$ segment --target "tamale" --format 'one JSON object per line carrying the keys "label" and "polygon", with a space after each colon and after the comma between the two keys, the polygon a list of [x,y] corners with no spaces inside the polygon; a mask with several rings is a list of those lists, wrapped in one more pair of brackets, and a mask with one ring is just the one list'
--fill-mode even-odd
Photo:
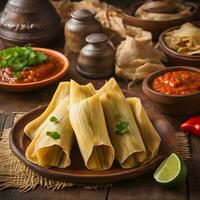
{"label": "tamale", "polygon": [[70,112],[69,110],[70,121],[74,130],[80,151],[84,160],[85,164],[88,169],[95,170],[104,170],[109,169],[112,165],[114,158],[114,150],[110,141],[103,112],[102,106],[99,99],[98,95],[95,94],[95,90],[91,83],[87,85],[82,86],[75,82],[71,80],[70,87]]}
{"label": "tamale", "polygon": [[126,99],[121,91],[119,93],[119,87],[114,79],[113,78],[109,84],[109,81],[99,90],[101,95],[100,98],[103,108],[110,137],[116,153],[116,158],[120,165],[124,168],[129,168],[136,167],[144,161],[146,156],[146,152],[144,144],[139,131],[129,104],[126,101]]}
{"label": "tamale", "polygon": [[[54,110],[61,100],[62,100],[68,96],[69,94],[70,87],[69,86],[70,83],[68,82],[61,82],[58,87],[51,101],[48,106],[42,114],[38,117],[32,121],[27,124],[24,129],[25,134],[32,140],[35,136],[37,132],[41,132],[44,127],[46,126],[45,121],[48,122],[48,120],[46,120],[50,114]],[[40,129],[42,130],[39,130]]]}
{"label": "tamale", "polygon": [[156,156],[157,153],[159,148],[160,142],[161,140],[159,135],[155,129],[154,128],[145,111],[143,107],[139,98],[127,98],[127,102],[128,102],[131,108],[133,113],[138,127],[144,143],[146,148],[147,153],[147,157],[145,159],[145,163],[149,161]]}
{"label": "tamale", "polygon": [[45,111],[37,118],[31,122],[25,127],[25,131],[30,138],[34,137],[33,138],[26,151],[26,158],[32,162],[39,165],[46,167],[55,166],[60,168],[64,168],[70,165],[71,161],[70,158],[70,154],[74,138],[73,130],[69,120],[69,114],[68,110],[69,104],[69,82],[64,83],[60,83],[53,98],[51,102]]}

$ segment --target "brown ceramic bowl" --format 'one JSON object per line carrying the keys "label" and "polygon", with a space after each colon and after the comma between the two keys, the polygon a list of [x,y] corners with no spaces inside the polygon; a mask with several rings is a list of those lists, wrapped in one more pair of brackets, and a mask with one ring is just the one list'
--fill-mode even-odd
{"label": "brown ceramic bowl", "polygon": [[[177,27],[173,27],[166,30],[160,35],[159,40],[159,47],[165,54],[167,58],[169,64],[172,65],[181,65],[192,66],[200,68],[200,55],[190,56],[183,55],[177,52],[172,49],[169,48],[166,44],[164,40],[166,33],[180,28],[180,26],[175,26]],[[193,22],[194,25],[198,27],[200,27],[200,22]]]}
{"label": "brown ceramic bowl", "polygon": [[155,72],[146,77],[142,84],[142,88],[144,93],[155,105],[159,111],[165,114],[172,115],[183,115],[190,116],[196,114],[200,114],[200,91],[198,92],[187,95],[167,95],[156,92],[152,87],[152,83],[155,78],[167,72],[171,71],[188,70],[186,71],[200,72],[200,69],[192,67],[178,66],[177,66]]}
{"label": "brown ceramic bowl", "polygon": [[192,21],[193,21],[197,18],[198,8],[197,4],[189,2],[184,2],[188,5],[192,6],[193,8],[191,15],[177,19],[165,20],[147,20],[141,19],[137,17],[133,16],[138,7],[142,5],[145,1],[138,3],[135,4],[131,7],[126,10],[124,16],[124,22],[127,24],[133,25],[134,26],[143,28],[143,29],[151,32],[154,40],[157,40],[160,34],[165,30],[171,27],[180,25],[187,22]]}
{"label": "brown ceramic bowl", "polygon": [[13,84],[5,82],[0,81],[0,89],[13,92],[24,92],[36,90],[44,87],[57,81],[63,77],[66,73],[69,67],[69,61],[64,55],[59,52],[49,49],[43,48],[39,48],[35,47],[32,49],[44,52],[47,56],[50,55],[51,55],[58,58],[62,64],[59,67],[52,75],[50,75],[45,79],[38,81],[30,83],[19,83]]}

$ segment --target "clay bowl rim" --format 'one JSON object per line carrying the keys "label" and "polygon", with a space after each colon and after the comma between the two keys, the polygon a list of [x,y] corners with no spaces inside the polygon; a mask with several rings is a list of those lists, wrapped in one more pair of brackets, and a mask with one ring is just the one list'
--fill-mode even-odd
{"label": "clay bowl rim", "polygon": [[32,47],[34,51],[35,50],[41,51],[43,52],[48,54],[48,53],[58,58],[63,61],[63,65],[61,70],[56,74],[45,79],[38,81],[30,83],[17,83],[13,84],[5,82],[0,81],[0,86],[4,86],[9,87],[14,89],[15,88],[27,88],[36,86],[47,85],[52,83],[58,80],[64,76],[68,70],[70,66],[70,63],[67,57],[65,57],[65,55],[55,50],[49,49],[48,48]]}
{"label": "clay bowl rim", "polygon": [[[133,10],[133,15],[128,14],[128,8],[123,15],[125,20],[128,19],[128,21],[132,19],[137,20],[136,24],[138,22],[144,21],[143,22],[154,24],[152,23],[161,23],[165,22],[163,23],[174,22],[179,22],[181,20],[186,20],[191,17],[197,14],[198,10],[198,5],[196,3],[187,1],[183,3],[189,5],[193,7],[193,9],[190,15],[185,16],[180,18],[164,20],[152,20],[142,19],[138,17],[134,16],[136,10]],[[137,8],[145,2],[147,1],[143,1],[138,3],[133,4],[131,8],[137,7],[135,8]]]}
{"label": "clay bowl rim", "polygon": [[[164,94],[157,92],[156,91],[152,89],[151,85],[154,79],[159,76],[162,75],[167,72],[174,71],[185,71],[183,70],[190,71],[199,72],[200,74],[200,69],[198,68],[193,67],[189,66],[175,66],[160,70],[159,70],[148,75],[144,80],[142,84],[142,88],[144,93],[148,96],[151,95],[155,97],[158,97],[163,99],[163,101],[161,100],[158,102],[162,102],[168,99],[176,100],[179,99],[180,101],[184,100],[184,101],[189,98],[199,98],[200,100],[200,91],[194,93],[181,95],[170,95]],[[176,103],[178,102],[174,102],[174,104]],[[148,91],[149,94],[147,94]],[[155,101],[157,101],[156,99]]]}
{"label": "clay bowl rim", "polygon": [[[164,40],[164,37],[166,33],[171,31],[179,29],[181,26],[180,24],[179,26],[175,26],[168,29],[167,29],[160,34],[159,39],[158,38],[160,48],[164,51],[164,53],[168,54],[169,55],[179,59],[183,59],[193,61],[200,61],[200,55],[192,56],[186,55],[179,53],[167,46],[167,45]],[[200,28],[200,20],[198,21],[188,22],[191,23]]]}

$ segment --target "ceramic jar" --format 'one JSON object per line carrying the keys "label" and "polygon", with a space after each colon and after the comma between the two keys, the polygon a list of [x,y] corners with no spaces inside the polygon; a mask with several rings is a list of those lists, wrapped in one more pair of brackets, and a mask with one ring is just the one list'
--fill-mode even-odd
{"label": "ceramic jar", "polygon": [[47,44],[55,38],[61,29],[61,21],[59,16],[49,0],[8,0],[8,1],[4,9],[0,15],[0,39],[8,46],[19,45],[23,45],[28,43],[37,46],[43,46]]}
{"label": "ceramic jar", "polygon": [[86,37],[86,41],[88,44],[83,47],[80,52],[78,59],[77,71],[83,76],[85,77],[94,79],[99,78],[104,78],[109,76],[113,74],[114,66],[114,60],[115,52],[111,45],[107,42],[107,38],[108,39],[106,35],[102,33],[95,33]]}
{"label": "ceramic jar", "polygon": [[74,52],[79,52],[82,47],[86,44],[85,39],[87,35],[98,32],[102,32],[103,30],[102,26],[101,25],[95,18],[95,13],[93,13],[88,10],[80,9],[81,10],[76,10],[71,13],[71,18],[66,22],[65,29],[65,52],[71,51]]}

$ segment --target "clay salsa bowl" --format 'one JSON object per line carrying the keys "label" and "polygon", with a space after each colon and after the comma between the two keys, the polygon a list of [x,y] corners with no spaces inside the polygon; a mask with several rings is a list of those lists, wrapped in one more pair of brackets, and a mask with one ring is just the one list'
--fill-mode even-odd
{"label": "clay salsa bowl", "polygon": [[[159,40],[159,47],[165,54],[167,58],[169,64],[172,65],[183,65],[183,64],[187,66],[192,66],[200,68],[200,55],[190,56],[184,55],[179,53],[167,46],[167,45],[164,40],[166,33],[180,28],[180,26],[175,26],[177,27],[173,27],[166,30],[160,35]],[[200,27],[200,22],[192,22],[195,26]]]}
{"label": "clay salsa bowl", "polygon": [[0,89],[13,92],[24,92],[31,91],[42,88],[57,81],[63,77],[66,73],[69,67],[69,61],[62,53],[49,49],[43,48],[33,47],[33,50],[41,51],[47,55],[47,56],[50,55],[57,58],[59,60],[60,64],[54,71],[54,72],[43,79],[35,82],[25,83],[12,83],[0,81]]}
{"label": "clay salsa bowl", "polygon": [[175,66],[177,67],[172,67],[162,70],[157,71],[153,73],[152,73],[145,78],[142,84],[142,88],[144,93],[154,104],[157,109],[162,113],[170,115],[181,115],[190,116],[194,114],[200,114],[200,91],[198,92],[185,95],[170,95],[162,94],[153,90],[152,86],[153,80],[157,77],[166,73],[166,72],[177,71],[181,71],[179,70],[186,71],[199,72],[200,74],[200,69],[192,67],[186,66]]}
{"label": "clay salsa bowl", "polygon": [[139,7],[146,1],[142,1],[142,2],[134,4],[125,11],[124,18],[124,22],[127,24],[133,25],[134,26],[143,28],[143,29],[151,32],[154,40],[157,40],[160,34],[165,30],[171,27],[180,25],[187,22],[195,20],[197,18],[197,14],[198,8],[197,4],[190,2],[186,2],[184,3],[193,7],[191,15],[186,16],[181,18],[176,19],[164,20],[145,20],[134,16],[134,14],[138,7]]}

